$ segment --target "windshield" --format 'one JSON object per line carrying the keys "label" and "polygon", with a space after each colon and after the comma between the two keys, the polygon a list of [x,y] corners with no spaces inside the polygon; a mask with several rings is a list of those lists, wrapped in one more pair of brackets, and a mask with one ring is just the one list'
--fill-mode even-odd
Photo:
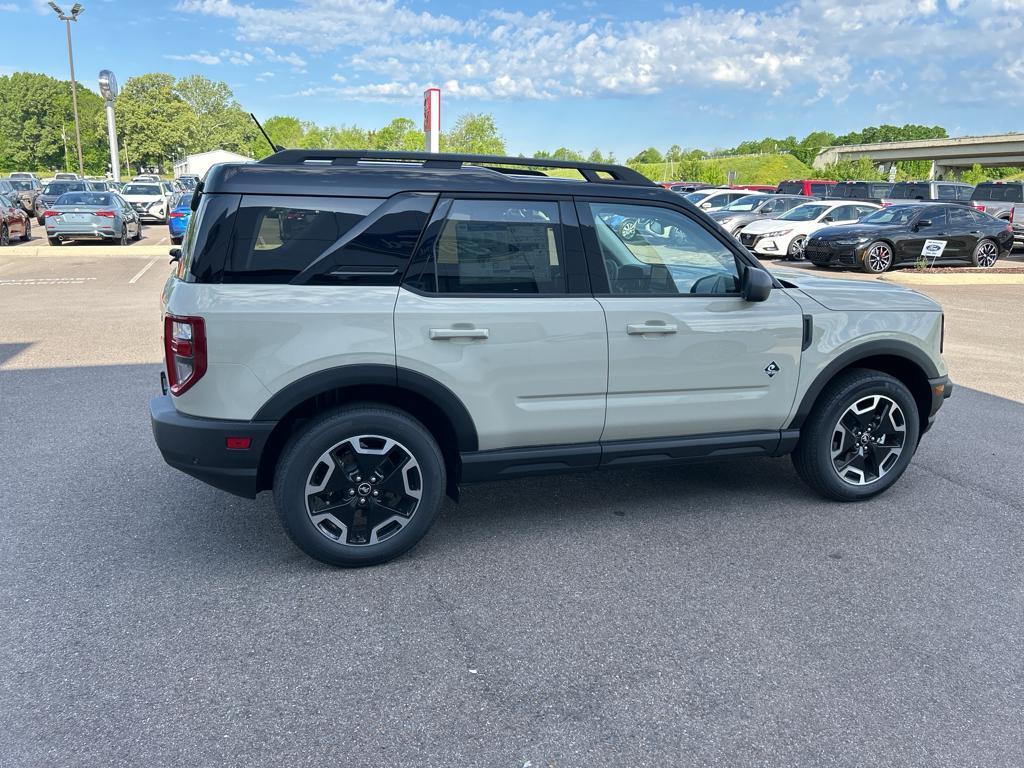
{"label": "windshield", "polygon": [[128,195],[151,196],[161,196],[163,192],[160,186],[147,184],[129,184],[123,188],[123,194]]}
{"label": "windshield", "polygon": [[15,189],[21,191],[27,191],[33,189],[33,181],[19,180],[11,178],[10,182]]}
{"label": "windshield", "polygon": [[50,184],[43,190],[43,194],[49,196],[59,196],[67,192],[74,191],[86,191],[86,185],[82,182],[55,182]]}
{"label": "windshield", "polygon": [[758,195],[747,195],[736,200],[723,208],[724,211],[743,212],[753,211],[766,201],[773,198],[767,195],[756,194]]}
{"label": "windshield", "polygon": [[907,206],[892,206],[878,210],[861,219],[861,223],[870,224],[905,224],[909,222],[919,210],[923,210],[921,206]]}
{"label": "windshield", "polygon": [[793,221],[809,221],[816,220],[826,212],[830,207],[818,204],[803,204],[794,208],[780,216],[776,217],[778,220]]}
{"label": "windshield", "polygon": [[94,192],[72,192],[60,196],[54,204],[56,206],[112,206],[112,195]]}
{"label": "windshield", "polygon": [[179,194],[174,202],[174,208],[190,208],[193,195],[192,191]]}
{"label": "windshield", "polygon": [[692,203],[698,203],[711,194],[710,192],[702,191],[697,191],[688,194],[684,196],[686,200],[690,201]]}

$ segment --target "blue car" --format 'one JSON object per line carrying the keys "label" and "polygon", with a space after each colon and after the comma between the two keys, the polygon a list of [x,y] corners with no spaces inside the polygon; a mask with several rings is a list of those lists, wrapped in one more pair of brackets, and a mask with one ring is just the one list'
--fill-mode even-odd
{"label": "blue car", "polygon": [[172,201],[167,220],[171,242],[176,245],[181,243],[190,221],[192,192],[187,192],[181,194]]}

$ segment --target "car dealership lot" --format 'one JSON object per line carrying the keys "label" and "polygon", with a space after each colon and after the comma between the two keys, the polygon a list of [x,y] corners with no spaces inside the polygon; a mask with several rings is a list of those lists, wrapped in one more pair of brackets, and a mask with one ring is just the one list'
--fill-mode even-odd
{"label": "car dealership lot", "polygon": [[222,494],[165,466],[151,441],[146,404],[160,372],[158,294],[167,269],[153,257],[79,255],[41,259],[0,255],[0,498],[5,527],[0,554],[0,737],[11,765],[410,765],[563,766],[764,765],[1019,765],[1024,748],[1020,724],[1024,677],[1020,640],[1024,633],[1024,481],[1017,456],[1024,427],[1024,332],[1018,322],[1021,285],[923,287],[947,308],[946,358],[957,387],[902,482],[874,502],[842,506],[823,502],[802,485],[785,459],[542,478],[466,489],[414,551],[387,566],[357,571],[331,570],[304,557],[282,533],[267,494],[252,502]]}

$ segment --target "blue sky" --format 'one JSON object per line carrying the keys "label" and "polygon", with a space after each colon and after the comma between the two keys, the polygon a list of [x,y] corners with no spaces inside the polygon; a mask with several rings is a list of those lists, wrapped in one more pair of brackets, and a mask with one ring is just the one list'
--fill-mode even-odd
{"label": "blue sky", "polygon": [[[93,87],[100,68],[112,68],[121,82],[143,72],[197,73],[229,83],[242,105],[262,118],[286,113],[323,124],[355,123],[370,128],[398,115],[421,121],[421,91],[430,84],[442,87],[444,124],[466,111],[493,113],[512,153],[559,147],[612,150],[622,158],[645,146],[726,147],[751,137],[798,135],[821,128],[840,133],[883,122],[941,124],[955,135],[1024,131],[1024,0],[771,0],[666,2],[471,2],[467,0],[84,0],[86,10],[73,29],[79,79]],[[64,31],[43,0],[0,1],[0,75],[25,68],[67,78]]]}

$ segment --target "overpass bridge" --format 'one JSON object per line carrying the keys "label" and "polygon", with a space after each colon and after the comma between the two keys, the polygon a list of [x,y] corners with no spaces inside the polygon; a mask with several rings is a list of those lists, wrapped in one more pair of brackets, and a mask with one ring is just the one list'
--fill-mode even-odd
{"label": "overpass bridge", "polygon": [[889,171],[894,163],[899,161],[924,160],[933,162],[930,178],[948,178],[976,164],[986,167],[1013,166],[1024,166],[1024,133],[903,141],[824,147],[813,161],[813,168],[820,168],[839,160],[856,160],[867,157],[884,171]]}

